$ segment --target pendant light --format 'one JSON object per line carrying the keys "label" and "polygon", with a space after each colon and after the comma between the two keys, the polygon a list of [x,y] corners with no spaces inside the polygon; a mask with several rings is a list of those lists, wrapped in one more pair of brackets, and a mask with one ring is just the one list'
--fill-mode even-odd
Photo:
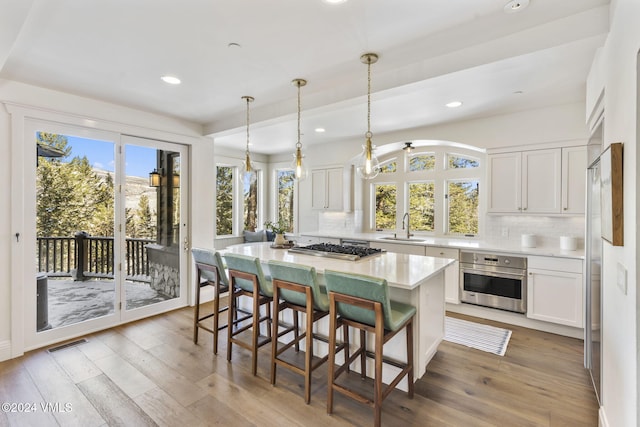
{"label": "pendant light", "polygon": [[368,74],[367,105],[367,131],[365,135],[366,140],[363,146],[363,151],[358,162],[357,169],[358,175],[364,179],[371,179],[376,177],[380,171],[379,166],[379,162],[374,152],[375,148],[371,141],[372,135],[370,128],[371,104],[371,64],[376,63],[378,59],[378,55],[374,53],[366,53],[361,56],[360,60],[367,65]]}
{"label": "pendant light", "polygon": [[249,178],[250,182],[254,182],[257,178],[257,174],[252,165],[250,157],[249,144],[250,144],[249,131],[250,120],[249,111],[249,103],[254,101],[254,98],[250,96],[242,96],[242,99],[246,101],[246,146],[244,168],[244,176]]}
{"label": "pendant light", "polygon": [[303,161],[304,157],[301,151],[302,146],[301,141],[301,135],[300,124],[301,112],[300,89],[301,87],[306,85],[307,81],[303,79],[294,79],[291,83],[297,87],[297,137],[296,150],[294,154],[294,160],[292,164],[292,167],[294,171],[294,179],[301,181],[308,177],[308,171]]}

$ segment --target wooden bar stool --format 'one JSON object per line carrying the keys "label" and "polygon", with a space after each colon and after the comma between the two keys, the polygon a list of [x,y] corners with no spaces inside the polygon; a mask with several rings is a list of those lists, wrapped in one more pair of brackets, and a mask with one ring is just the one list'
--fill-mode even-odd
{"label": "wooden bar stool", "polygon": [[[231,362],[232,345],[236,344],[251,351],[252,355],[252,374],[257,375],[257,357],[258,349],[271,341],[271,304],[273,297],[273,292],[271,279],[265,277],[259,259],[254,257],[238,254],[227,254],[224,256],[228,268],[231,287],[231,294],[229,300],[229,324],[233,326],[228,328],[227,360]],[[242,325],[241,321],[232,321],[240,310],[237,299],[241,296],[252,298],[252,322]],[[235,337],[248,329],[252,329],[251,341],[247,342]],[[267,322],[267,337],[260,336],[260,326],[262,322]],[[265,315],[260,314],[260,308],[265,305]]]}
{"label": "wooden bar stool", "polygon": [[[414,391],[413,370],[413,321],[416,311],[415,307],[390,300],[387,280],[362,275],[325,270],[324,275],[329,295],[330,317],[329,347],[328,388],[327,413],[331,414],[333,410],[333,391],[338,392],[374,408],[375,426],[381,426],[382,402],[403,378],[407,375],[408,383],[408,397],[413,398]],[[374,352],[375,367],[373,400],[335,382],[338,376],[349,369],[349,365],[360,357],[362,379],[366,377],[366,331],[374,335]],[[407,363],[393,362],[394,366],[401,368],[400,372],[384,389],[382,381],[383,345],[404,328],[406,328]],[[335,362],[336,353],[340,348],[336,349],[336,330],[341,326],[345,329],[350,326],[360,330],[360,347],[350,356],[348,338],[345,338],[345,364],[336,369]]]}
{"label": "wooden bar stool", "polygon": [[[197,345],[198,339],[198,333],[200,328],[213,333],[213,352],[217,355],[218,345],[218,331],[224,329],[227,325],[219,326],[219,315],[228,309],[228,305],[220,307],[220,301],[221,295],[228,292],[229,288],[229,283],[220,254],[215,251],[194,247],[192,250],[192,255],[194,259],[197,273],[195,286],[196,290],[194,312],[194,331],[193,340]],[[215,294],[213,302],[214,307],[213,313],[200,317],[200,305],[201,289],[206,286],[213,286]],[[209,327],[200,322],[213,317],[213,328]]]}
{"label": "wooden bar stool", "polygon": [[[304,376],[305,386],[305,403],[309,404],[311,393],[311,375],[315,369],[328,360],[328,355],[314,361],[313,356],[313,323],[328,315],[329,303],[327,293],[319,286],[315,268],[291,263],[271,260],[268,264],[273,284],[273,298],[274,302],[271,367],[271,382],[274,386],[276,382],[276,369],[278,365],[284,367]],[[305,347],[304,368],[278,357],[293,346],[299,352],[299,342],[305,340]],[[279,332],[279,313],[286,309],[291,309],[293,314],[293,327],[287,327]],[[304,335],[300,334],[298,319],[299,313],[304,313],[306,317]],[[277,339],[291,332],[294,334],[294,339],[285,343]]]}

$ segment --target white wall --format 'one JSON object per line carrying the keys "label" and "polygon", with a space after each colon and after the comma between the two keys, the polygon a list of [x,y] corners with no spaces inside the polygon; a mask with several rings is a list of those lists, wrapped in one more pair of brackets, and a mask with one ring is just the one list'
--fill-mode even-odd
{"label": "white wall", "polygon": [[[0,79],[0,147],[3,154],[0,158],[0,176],[8,185],[3,185],[0,193],[0,361],[21,353],[20,328],[13,328],[11,319],[16,310],[21,310],[20,301],[12,303],[12,289],[28,289],[24,283],[13,283],[14,273],[23,266],[12,263],[12,258],[20,249],[13,234],[19,231],[12,228],[12,217],[35,215],[35,212],[24,212],[20,206],[12,206],[12,189],[21,185],[12,171],[13,130],[23,136],[23,129],[12,130],[11,116],[4,106],[11,105],[20,105],[37,117],[50,116],[59,121],[95,129],[101,129],[154,139],[175,142],[192,146],[191,156],[194,161],[191,170],[192,176],[204,177],[205,180],[191,180],[191,197],[197,217],[191,218],[192,232],[198,242],[212,247],[214,237],[210,221],[202,221],[204,217],[213,218],[214,188],[210,165],[213,160],[213,148],[210,140],[202,136],[202,127],[196,124],[95,100],[28,85],[13,81]],[[35,189],[24,189],[24,197],[35,197]]]}
{"label": "white wall", "polygon": [[[603,350],[602,369],[603,373],[601,423],[608,426],[637,426],[640,419],[638,412],[638,378],[640,361],[638,357],[638,318],[639,296],[637,290],[638,271],[637,267],[638,255],[636,247],[638,214],[636,189],[638,185],[637,163],[638,159],[637,141],[638,111],[638,52],[640,48],[640,3],[636,0],[613,0],[611,7],[611,29],[603,51],[592,68],[592,75],[588,82],[588,99],[597,99],[604,84],[604,146],[614,142],[624,142],[624,247],[613,247],[605,241],[603,250],[602,283],[603,294],[602,345]],[[619,263],[627,269],[628,291],[625,295],[617,284],[617,271]],[[587,119],[592,115],[587,110]]]}

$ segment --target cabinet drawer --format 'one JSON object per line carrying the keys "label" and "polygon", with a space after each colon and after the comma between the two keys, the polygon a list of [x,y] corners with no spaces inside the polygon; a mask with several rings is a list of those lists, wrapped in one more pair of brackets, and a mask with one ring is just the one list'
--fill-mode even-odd
{"label": "cabinet drawer", "polygon": [[425,255],[428,256],[436,257],[449,258],[459,260],[459,250],[454,248],[443,247],[427,246],[425,251]]}
{"label": "cabinet drawer", "polygon": [[578,259],[574,259],[551,257],[529,256],[528,259],[528,269],[540,269],[575,273],[582,274],[582,260]]}

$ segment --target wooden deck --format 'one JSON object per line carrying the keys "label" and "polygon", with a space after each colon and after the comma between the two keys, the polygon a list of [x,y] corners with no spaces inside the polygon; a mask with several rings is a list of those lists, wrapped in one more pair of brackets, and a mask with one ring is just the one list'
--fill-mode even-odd
{"label": "wooden deck", "polygon": [[[29,413],[0,412],[0,426],[36,425],[41,426],[143,425],[190,426],[220,425],[239,426],[367,426],[373,424],[371,409],[340,396],[335,396],[334,415],[326,415],[326,366],[316,370],[310,406],[303,403],[303,378],[279,368],[277,386],[269,384],[269,348],[261,349],[257,378],[250,374],[249,353],[235,346],[232,364],[226,361],[226,334],[221,333],[219,355],[212,355],[212,335],[201,331],[199,345],[192,343],[192,309],[186,308],[87,336],[87,343],[50,353],[44,349],[33,351],[20,358],[0,363],[0,401],[35,404],[37,411]],[[417,382],[416,395],[412,401],[401,391],[393,391],[383,405],[383,426],[597,426],[597,403],[586,372],[582,366],[582,341],[504,324],[454,315],[461,317],[511,329],[513,333],[506,355],[501,357],[446,342],[441,344],[424,377]],[[43,411],[41,405],[59,403],[58,410]],[[371,384],[356,377],[353,382],[367,388]]]}

